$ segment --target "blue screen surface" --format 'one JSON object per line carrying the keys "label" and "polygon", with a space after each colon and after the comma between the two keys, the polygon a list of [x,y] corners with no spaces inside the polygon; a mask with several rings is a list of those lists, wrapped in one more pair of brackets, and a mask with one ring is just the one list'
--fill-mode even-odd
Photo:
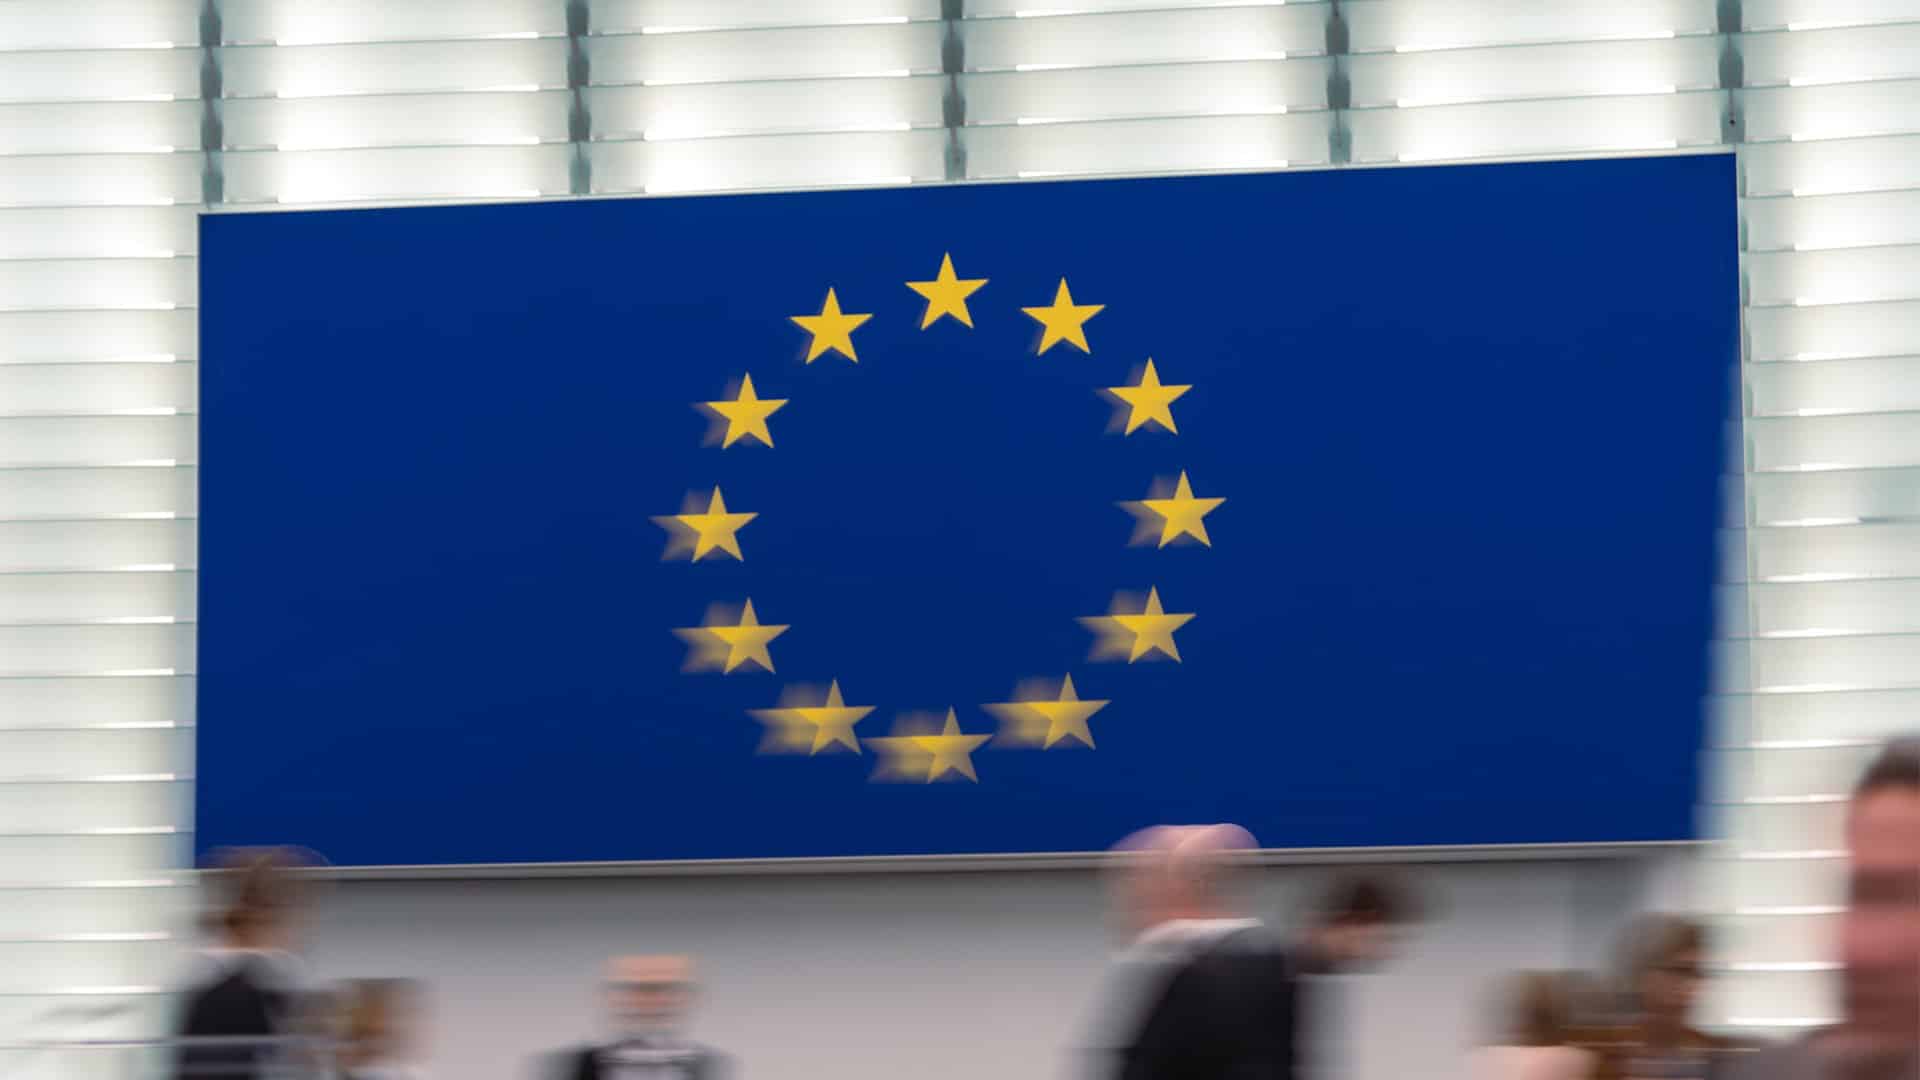
{"label": "blue screen surface", "polygon": [[[299,842],[344,865],[1087,851],[1156,821],[1239,821],[1270,848],[1667,840],[1693,836],[1724,427],[1738,343],[1733,159],[1697,157],[768,195],[207,216],[203,221],[198,846]],[[837,681],[846,706],[873,708],[819,753],[763,714]],[[1071,676],[1090,738],[1029,739],[1035,710],[986,708]],[[723,449],[697,403],[729,399],[742,375],[782,407],[765,417],[772,448],[745,434]],[[1136,384],[1149,357],[1163,383],[1191,387],[1168,405],[1178,433],[1142,423],[1100,389]],[[749,599],[760,623],[789,628],[765,643],[772,673],[699,626],[717,604],[730,625]],[[1150,589],[1167,613],[1193,616],[1136,661],[1092,657],[1099,642],[1127,647]],[[703,559],[662,558],[717,487],[744,524],[715,532]],[[1127,503],[1168,492],[1184,471],[1207,540],[1159,544],[1171,514]],[[907,282],[932,280],[949,252],[971,324],[939,317]],[[791,318],[821,314],[829,287],[841,312],[871,316],[847,333],[857,364]],[[1063,277],[1077,306],[1103,305],[1037,352]],[[878,742],[951,710],[965,741]],[[731,672],[685,670],[715,648],[739,665]]]}

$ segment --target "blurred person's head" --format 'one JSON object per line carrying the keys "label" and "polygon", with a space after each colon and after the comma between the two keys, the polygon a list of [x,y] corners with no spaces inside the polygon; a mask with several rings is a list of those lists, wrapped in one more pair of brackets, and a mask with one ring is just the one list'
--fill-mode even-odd
{"label": "blurred person's head", "polygon": [[1157,826],[1132,834],[1116,846],[1115,894],[1129,933],[1137,934],[1172,921],[1221,918],[1231,915],[1233,907],[1229,882],[1231,856],[1255,848],[1253,835],[1235,824],[1189,826]]}
{"label": "blurred person's head", "polygon": [[422,1013],[422,993],[417,983],[400,979],[359,980],[347,986],[341,995],[343,1001],[340,1033],[342,1064],[361,1067],[374,1064],[410,1061],[417,1057]]}
{"label": "blurred person's head", "polygon": [[1502,1045],[1536,1047],[1565,1045],[1570,1041],[1573,1016],[1571,980],[1564,973],[1535,971],[1519,973],[1511,977],[1502,988],[1499,996],[1500,1040]]}
{"label": "blurred person's head", "polygon": [[1861,1053],[1905,1053],[1920,1045],[1920,738],[1891,742],[1863,775],[1853,794],[1845,828],[1849,859],[1849,903],[1842,929],[1844,1024],[1839,1035]]}
{"label": "blurred person's head", "polygon": [[682,1029],[693,1000],[695,989],[693,960],[686,955],[631,955],[616,958],[609,962],[606,973],[606,989],[610,1016],[620,1033],[628,1037],[655,1038],[675,1035]]}
{"label": "blurred person's head", "polygon": [[221,854],[209,883],[219,899],[211,919],[212,929],[226,948],[277,951],[293,948],[297,917],[302,902],[301,887],[293,872],[307,862],[291,849],[243,849]]}
{"label": "blurred person's head", "polygon": [[1308,928],[1305,943],[1321,966],[1335,970],[1371,968],[1385,962],[1394,952],[1406,927],[1419,920],[1419,913],[1413,895],[1391,878],[1382,875],[1354,873],[1340,876],[1325,891]]}
{"label": "blurred person's head", "polygon": [[1705,928],[1695,921],[1671,915],[1653,915],[1638,921],[1630,931],[1625,949],[1626,987],[1635,1011],[1651,1026],[1676,1029],[1687,1025],[1705,978],[1707,940]]}

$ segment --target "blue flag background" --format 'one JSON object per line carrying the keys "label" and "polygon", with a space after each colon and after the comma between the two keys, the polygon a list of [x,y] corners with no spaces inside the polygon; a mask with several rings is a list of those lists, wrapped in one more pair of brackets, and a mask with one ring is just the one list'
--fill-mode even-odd
{"label": "blue flag background", "polygon": [[[1272,847],[1661,840],[1693,835],[1724,425],[1738,346],[1733,158],[1704,157],[745,196],[204,217],[199,845],[302,842],[344,865],[1095,850],[1150,822],[1238,820]],[[866,741],[920,710],[986,736],[1018,683],[1070,675],[1081,698],[1110,701],[1088,721],[1096,748],[979,746],[968,755],[978,781],[873,782],[882,751],[762,754],[765,710],[791,685],[838,683]],[[1092,662],[1087,618],[1148,589],[1193,620],[1173,633],[1182,661]],[[687,672],[681,629],[750,598],[760,622],[791,627],[767,645],[777,671]],[[1129,501],[1185,471],[1197,496],[1228,500],[1203,519],[1212,544],[1133,545]],[[718,486],[730,511],[758,515],[735,533],[745,559],[662,560],[670,535],[656,520]],[[743,374],[784,406],[767,419],[774,444],[707,445],[698,402],[722,399]],[[1179,431],[1118,432],[1099,388],[1131,384],[1150,356],[1163,382],[1193,386],[1170,406]],[[1062,343],[1036,356],[1040,325],[1021,309],[1051,304],[1064,276],[1077,303],[1105,305],[1084,327],[1091,355]],[[790,317],[817,314],[829,287],[845,311],[872,315],[851,333],[858,364],[832,351],[806,364],[809,335]],[[920,326],[927,303],[904,283],[931,280],[948,252],[961,279],[987,278],[957,319]]]}

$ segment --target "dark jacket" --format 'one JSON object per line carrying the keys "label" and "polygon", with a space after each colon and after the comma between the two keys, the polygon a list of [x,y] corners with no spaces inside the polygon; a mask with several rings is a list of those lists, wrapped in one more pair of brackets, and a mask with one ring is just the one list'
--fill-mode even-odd
{"label": "dark jacket", "polygon": [[1292,1080],[1296,1073],[1299,988],[1298,971],[1288,954],[1246,935],[1236,935],[1212,944],[1163,973],[1163,988],[1144,1013],[1136,1033],[1120,1052],[1117,1080]]}
{"label": "dark jacket", "polygon": [[235,1040],[236,1045],[215,1046],[183,1044],[176,1053],[174,1074],[177,1080],[254,1080],[262,1075],[262,1067],[272,1054],[267,1041],[280,1033],[285,1004],[283,996],[272,989],[254,961],[245,958],[220,970],[187,994],[176,1034],[184,1040],[205,1039]]}
{"label": "dark jacket", "polygon": [[[677,1069],[679,1080],[723,1080],[725,1059],[709,1048],[690,1043],[683,1051],[663,1056],[663,1064]],[[619,1075],[609,1067],[608,1062],[615,1049],[607,1046],[592,1046],[573,1051],[565,1055],[560,1075],[561,1080],[614,1080]]]}

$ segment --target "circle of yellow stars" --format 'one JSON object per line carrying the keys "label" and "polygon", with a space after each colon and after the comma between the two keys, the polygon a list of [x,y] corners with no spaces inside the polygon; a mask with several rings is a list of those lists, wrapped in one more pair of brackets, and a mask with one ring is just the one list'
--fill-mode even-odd
{"label": "circle of yellow stars", "polygon": [[[874,749],[880,761],[873,778],[925,782],[958,779],[978,782],[971,754],[995,738],[1003,745],[1044,749],[1096,746],[1090,720],[1112,702],[1081,698],[1069,673],[1057,683],[1030,682],[1016,688],[1011,700],[981,706],[1001,722],[998,735],[965,731],[953,707],[943,717],[903,713],[890,736],[858,736],[854,730],[877,706],[847,704],[837,679],[822,693],[816,688],[789,686],[778,707],[748,711],[766,728],[761,751],[813,755]],[[700,625],[672,630],[688,646],[685,671],[775,672],[770,644],[793,627],[762,621],[749,597],[739,607],[711,607]],[[1194,612],[1168,612],[1156,586],[1143,599],[1117,593],[1109,613],[1077,620],[1095,636],[1090,659],[1134,662],[1154,658],[1182,661],[1174,634],[1196,616]],[[652,517],[670,536],[663,558],[696,561],[723,558],[745,561],[738,533],[760,515],[731,510],[718,486],[688,497],[680,513]],[[1132,542],[1163,548],[1180,542],[1212,546],[1205,519],[1227,501],[1219,496],[1197,496],[1186,471],[1174,481],[1155,480],[1144,498],[1117,503],[1137,520]],[[740,445],[775,446],[769,419],[791,400],[762,396],[747,372],[718,399],[694,404],[712,420],[707,442],[724,450]],[[1178,435],[1172,405],[1194,387],[1165,381],[1150,357],[1129,384],[1098,389],[1116,408],[1114,430],[1127,437],[1148,429]],[[1077,302],[1063,276],[1050,304],[1020,308],[1038,325],[1037,356],[1064,345],[1091,356],[1087,325],[1106,305]],[[834,354],[858,364],[853,335],[874,316],[844,310],[835,288],[829,286],[818,312],[788,317],[807,334],[806,366]],[[903,283],[926,302],[919,325],[924,332],[946,318],[973,329],[968,300],[990,282],[988,278],[961,278],[947,252],[933,278]]]}

